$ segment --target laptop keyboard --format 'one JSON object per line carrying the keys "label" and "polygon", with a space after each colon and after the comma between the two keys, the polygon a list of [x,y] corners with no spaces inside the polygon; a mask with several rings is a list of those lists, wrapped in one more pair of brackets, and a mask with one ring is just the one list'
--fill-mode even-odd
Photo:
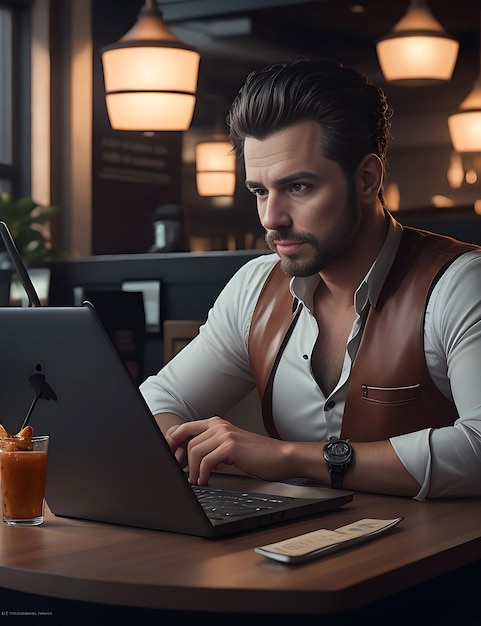
{"label": "laptop keyboard", "polygon": [[200,486],[193,486],[192,488],[202,507],[208,518],[212,520],[220,520],[249,515],[259,512],[278,508],[281,505],[294,499],[293,498],[276,496],[259,493],[250,493],[224,490]]}

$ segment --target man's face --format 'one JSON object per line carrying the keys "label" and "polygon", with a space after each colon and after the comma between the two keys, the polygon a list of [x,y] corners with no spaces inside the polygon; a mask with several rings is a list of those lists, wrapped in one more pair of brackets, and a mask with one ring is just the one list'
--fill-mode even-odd
{"label": "man's face", "polygon": [[247,188],[256,195],[258,211],[261,222],[266,231],[267,245],[280,256],[282,269],[290,276],[307,276],[319,272],[330,264],[346,249],[356,232],[361,218],[357,200],[349,193],[346,178],[340,165],[336,162],[322,156],[322,129],[315,121],[304,121],[275,133],[262,140],[246,137],[244,147]]}

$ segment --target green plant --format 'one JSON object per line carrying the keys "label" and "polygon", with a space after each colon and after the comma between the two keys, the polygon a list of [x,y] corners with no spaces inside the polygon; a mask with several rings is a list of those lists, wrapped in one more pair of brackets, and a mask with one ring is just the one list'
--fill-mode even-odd
{"label": "green plant", "polygon": [[6,223],[25,264],[29,266],[49,259],[58,254],[52,250],[51,244],[45,233],[45,227],[54,215],[60,211],[59,207],[53,206],[39,206],[29,197],[12,200],[8,194],[2,193],[0,197],[0,220]]}

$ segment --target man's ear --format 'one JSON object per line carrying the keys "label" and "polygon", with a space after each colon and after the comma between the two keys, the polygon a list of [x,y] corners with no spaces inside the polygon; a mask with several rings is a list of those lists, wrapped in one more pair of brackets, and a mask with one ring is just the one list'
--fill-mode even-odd
{"label": "man's ear", "polygon": [[360,202],[365,204],[369,204],[376,200],[378,193],[383,181],[383,169],[381,161],[379,157],[373,153],[370,153],[365,156],[357,166],[355,176],[358,195]]}

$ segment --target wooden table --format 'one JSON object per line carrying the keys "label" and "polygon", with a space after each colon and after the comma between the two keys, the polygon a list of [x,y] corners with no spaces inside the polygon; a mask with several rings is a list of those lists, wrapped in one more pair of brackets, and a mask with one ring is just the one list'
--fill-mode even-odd
{"label": "wooden table", "polygon": [[[8,589],[64,599],[158,609],[220,612],[293,613],[339,613],[361,607],[478,560],[481,556],[481,498],[422,502],[402,498],[356,494],[353,501],[338,510],[299,522],[263,528],[230,538],[212,540],[174,534],[55,517],[48,511],[43,526],[31,528],[0,527],[0,586]],[[367,517],[387,519],[404,515],[404,520],[385,535],[370,542],[352,547],[310,563],[295,567],[267,560],[253,551],[255,547],[321,528],[334,528]]]}

